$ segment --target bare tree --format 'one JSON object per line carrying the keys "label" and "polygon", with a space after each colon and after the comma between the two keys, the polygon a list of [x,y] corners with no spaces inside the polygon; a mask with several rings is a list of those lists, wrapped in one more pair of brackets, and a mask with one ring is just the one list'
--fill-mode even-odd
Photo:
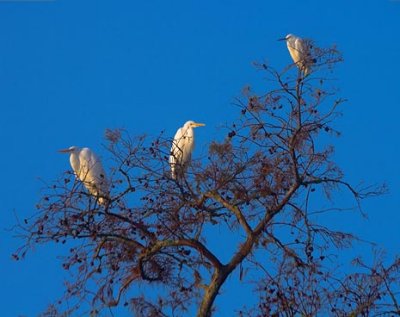
{"label": "bare tree", "polygon": [[[265,78],[265,92],[257,93],[246,87],[236,102],[238,119],[221,130],[227,135],[222,142],[210,141],[208,155],[193,162],[182,178],[172,179],[168,160],[172,140],[161,133],[157,138],[132,137],[122,130],[106,131],[107,146],[113,162],[111,198],[107,205],[98,204],[69,171],[47,188],[38,206],[37,214],[17,225],[25,243],[14,256],[19,258],[35,245],[53,242],[70,244],[69,254],[64,257],[63,266],[73,274],[60,305],[51,306],[44,316],[62,316],[89,306],[93,316],[105,308],[120,305],[129,306],[135,316],[186,316],[196,310],[199,317],[211,316],[216,309],[214,302],[228,277],[238,268],[240,277],[236,283],[254,283],[254,290],[259,296],[259,304],[251,308],[246,302],[237,316],[305,316],[328,315],[343,316],[400,315],[397,299],[399,260],[385,266],[381,257],[370,268],[359,258],[353,271],[341,270],[336,261],[341,249],[352,247],[357,240],[352,234],[336,231],[320,221],[326,213],[336,212],[345,218],[344,208],[335,198],[335,193],[343,189],[353,196],[355,209],[361,211],[360,202],[366,197],[382,194],[385,188],[357,188],[348,183],[340,169],[332,159],[332,137],[338,134],[334,127],[334,121],[340,113],[338,108],[345,100],[337,97],[332,72],[336,64],[343,60],[335,47],[323,49],[312,46],[313,68],[306,77],[293,64],[280,72],[266,64],[255,64]],[[208,234],[216,226],[232,239],[232,245],[241,236],[241,242],[228,247],[233,251],[228,261],[223,262]],[[257,276],[257,283],[248,276]],[[62,305],[66,299],[70,305]]]}

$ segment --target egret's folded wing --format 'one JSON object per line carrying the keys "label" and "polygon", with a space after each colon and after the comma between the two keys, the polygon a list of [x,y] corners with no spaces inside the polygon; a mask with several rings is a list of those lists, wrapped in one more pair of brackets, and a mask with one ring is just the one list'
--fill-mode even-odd
{"label": "egret's folded wing", "polygon": [[94,152],[89,149],[82,149],[80,154],[81,168],[80,178],[84,183],[88,190],[94,195],[108,196],[109,190],[109,184],[103,167],[101,162]]}

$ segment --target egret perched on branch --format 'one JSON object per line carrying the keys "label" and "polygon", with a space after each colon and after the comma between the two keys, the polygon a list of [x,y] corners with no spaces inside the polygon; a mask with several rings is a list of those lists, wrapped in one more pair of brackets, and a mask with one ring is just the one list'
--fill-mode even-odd
{"label": "egret perched on branch", "polygon": [[176,179],[178,175],[182,175],[191,159],[191,155],[193,151],[194,147],[194,132],[193,128],[204,126],[206,125],[202,123],[197,123],[193,121],[188,121],[182,126],[184,127],[179,128],[174,137],[172,145],[170,154],[169,161],[171,168],[171,178]]}
{"label": "egret perched on branch", "polygon": [[58,152],[65,153],[70,153],[70,163],[74,172],[76,176],[83,184],[93,196],[95,196],[100,204],[105,204],[109,197],[109,184],[105,172],[101,163],[99,159],[93,151],[86,147],[82,148],[75,146],[71,146],[70,148],[61,150]]}
{"label": "egret perched on branch", "polygon": [[306,41],[301,38],[296,36],[292,34],[289,34],[284,38],[278,40],[285,40],[290,54],[294,62],[300,70],[304,72],[304,76],[310,74],[311,66],[314,62],[311,56],[310,49],[310,44]]}

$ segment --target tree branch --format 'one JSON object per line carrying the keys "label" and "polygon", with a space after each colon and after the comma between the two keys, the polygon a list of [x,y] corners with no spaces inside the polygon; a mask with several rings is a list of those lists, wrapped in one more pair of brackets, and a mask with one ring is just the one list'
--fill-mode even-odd
{"label": "tree branch", "polygon": [[164,248],[171,247],[186,246],[192,248],[196,250],[210,261],[216,269],[220,269],[223,265],[213,253],[205,246],[200,242],[196,240],[192,239],[179,239],[175,240],[167,240],[157,241],[154,245],[149,248],[146,248],[139,257],[140,259],[144,259],[156,253]]}
{"label": "tree branch", "polygon": [[213,199],[217,201],[222,204],[225,208],[231,211],[236,217],[238,221],[241,225],[247,234],[249,236],[253,235],[253,231],[252,229],[246,220],[246,219],[238,206],[233,205],[228,202],[224,199],[218,194],[214,192],[213,192],[206,194],[208,197]]}

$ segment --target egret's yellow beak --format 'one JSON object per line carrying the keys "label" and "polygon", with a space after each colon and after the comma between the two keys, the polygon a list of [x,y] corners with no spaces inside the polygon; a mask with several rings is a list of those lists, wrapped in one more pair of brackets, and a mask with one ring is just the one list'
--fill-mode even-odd
{"label": "egret's yellow beak", "polygon": [[205,124],[203,123],[194,123],[194,127],[198,127],[205,126]]}

